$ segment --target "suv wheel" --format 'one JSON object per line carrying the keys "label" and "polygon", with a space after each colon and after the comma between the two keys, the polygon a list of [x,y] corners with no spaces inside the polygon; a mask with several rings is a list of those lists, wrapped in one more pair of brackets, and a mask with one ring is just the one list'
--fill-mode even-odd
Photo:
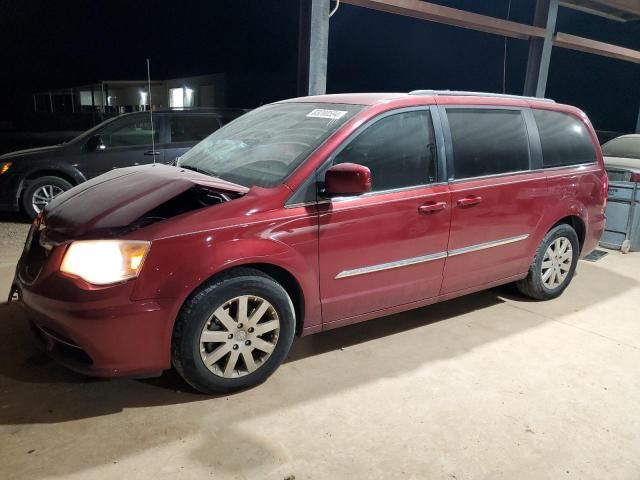
{"label": "suv wheel", "polygon": [[524,294],[537,300],[545,300],[558,297],[570,283],[575,271],[579,255],[579,242],[575,230],[567,224],[560,224],[549,231],[545,236],[537,251],[527,277],[517,283],[518,289]]}
{"label": "suv wheel", "polygon": [[36,179],[30,182],[23,195],[22,199],[24,211],[32,218],[42,211],[46,205],[58,195],[72,188],[73,185],[66,180],[55,176],[44,176]]}
{"label": "suv wheel", "polygon": [[284,360],[290,349],[295,331],[295,315],[293,305],[287,291],[272,278],[256,270],[242,268],[226,274],[204,288],[187,300],[177,319],[172,341],[172,362],[179,374],[194,388],[204,393],[227,392],[255,386],[265,381]]}

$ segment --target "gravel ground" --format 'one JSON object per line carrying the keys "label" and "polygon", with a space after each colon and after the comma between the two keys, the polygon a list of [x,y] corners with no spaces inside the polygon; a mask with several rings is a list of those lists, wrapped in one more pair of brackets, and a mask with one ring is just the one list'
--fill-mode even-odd
{"label": "gravel ground", "polygon": [[0,303],[6,299],[8,295],[16,264],[20,256],[28,231],[30,224],[16,217],[12,222],[0,222]]}
{"label": "gravel ground", "polygon": [[29,228],[29,223],[12,223],[4,222],[0,223],[0,265],[5,267],[5,264],[14,264],[18,259]]}

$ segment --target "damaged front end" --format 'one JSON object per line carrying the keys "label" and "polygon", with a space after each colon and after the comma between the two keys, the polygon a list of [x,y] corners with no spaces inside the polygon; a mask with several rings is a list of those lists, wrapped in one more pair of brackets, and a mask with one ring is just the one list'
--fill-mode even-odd
{"label": "damaged front end", "polygon": [[[228,202],[245,194],[249,189],[195,172],[164,165],[128,168],[115,171],[84,183],[54,199],[34,221],[16,272],[16,280],[10,294],[10,300],[20,300],[20,286],[35,285],[44,272],[61,265],[64,253],[72,242],[86,243],[95,240],[111,241],[153,224],[187,213]],[[102,284],[88,279],[89,283]]]}
{"label": "damaged front end", "polygon": [[147,166],[119,169],[86,182],[55,198],[45,209],[47,227],[61,237],[72,238],[98,235],[116,231],[131,231],[191,211],[230,201],[247,193],[248,188],[193,171],[171,166],[157,164]]}

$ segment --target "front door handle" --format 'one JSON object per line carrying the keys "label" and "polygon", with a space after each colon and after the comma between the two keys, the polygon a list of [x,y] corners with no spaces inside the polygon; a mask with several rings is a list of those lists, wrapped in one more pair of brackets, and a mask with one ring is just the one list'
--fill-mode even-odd
{"label": "front door handle", "polygon": [[162,152],[158,151],[149,150],[144,153],[144,155],[151,156],[156,156],[160,155],[160,153]]}
{"label": "front door handle", "polygon": [[444,210],[448,204],[445,202],[430,202],[419,206],[418,211],[423,214],[430,214],[438,212]]}
{"label": "front door handle", "polygon": [[460,207],[469,207],[474,206],[482,202],[482,197],[478,196],[468,196],[457,200],[457,205]]}

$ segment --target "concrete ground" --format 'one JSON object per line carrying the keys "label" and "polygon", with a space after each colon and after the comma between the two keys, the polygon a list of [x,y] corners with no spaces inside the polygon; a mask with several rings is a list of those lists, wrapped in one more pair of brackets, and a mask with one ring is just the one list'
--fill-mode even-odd
{"label": "concrete ground", "polygon": [[[0,479],[165,479],[401,479],[640,479],[640,254],[611,253],[597,263],[580,262],[578,276],[560,299],[543,303],[527,301],[507,287],[297,340],[288,360],[264,386],[230,396],[208,397],[191,392],[172,372],[153,380],[89,380],[64,370],[36,351],[24,320],[14,305],[0,305]],[[0,296],[4,296],[26,231],[26,225],[0,224]]]}

